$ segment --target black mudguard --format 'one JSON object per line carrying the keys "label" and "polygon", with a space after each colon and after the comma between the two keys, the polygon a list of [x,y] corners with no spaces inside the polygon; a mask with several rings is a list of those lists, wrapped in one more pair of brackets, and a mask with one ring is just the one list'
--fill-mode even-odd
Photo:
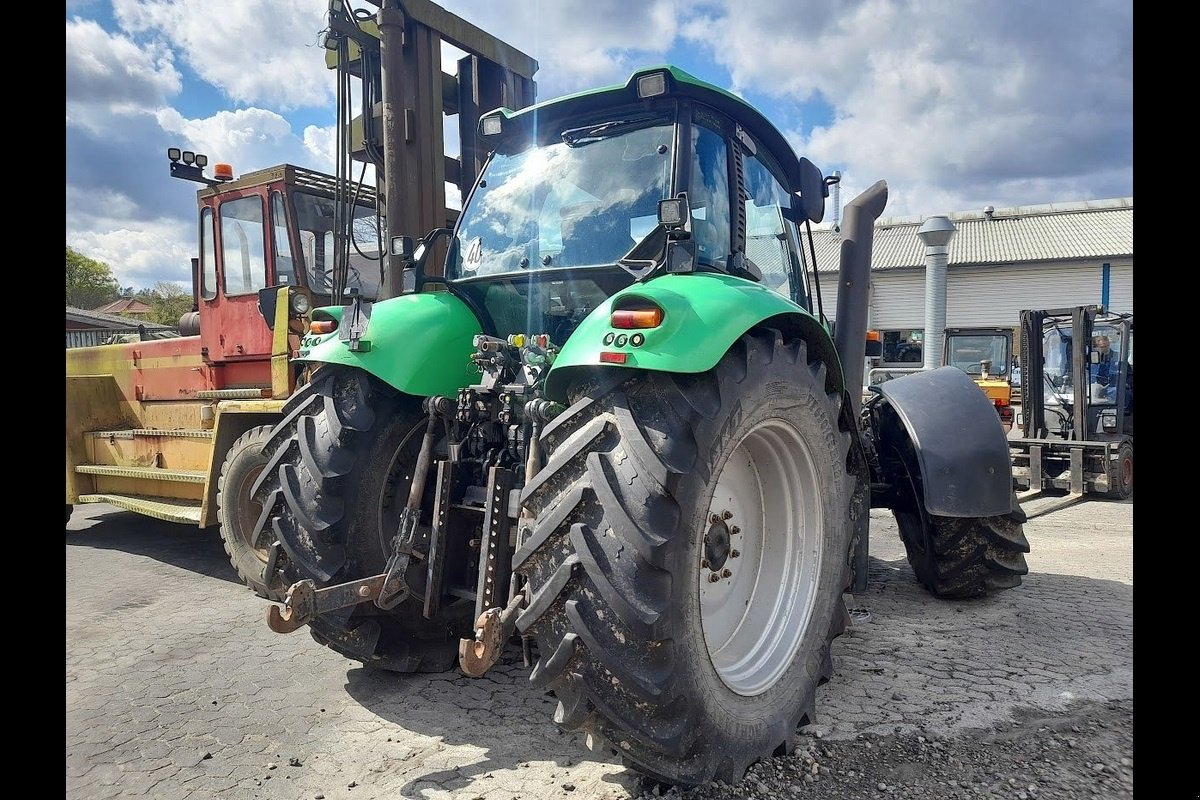
{"label": "black mudguard", "polygon": [[[1007,514],[1011,510],[1013,485],[1008,441],[993,405],[968,375],[955,367],[943,367],[898,377],[878,385],[878,390],[897,414],[879,418],[900,421],[917,454],[924,490],[926,512],[932,515],[950,517],[986,517]],[[895,437],[901,431],[877,431],[877,438],[888,439]]]}

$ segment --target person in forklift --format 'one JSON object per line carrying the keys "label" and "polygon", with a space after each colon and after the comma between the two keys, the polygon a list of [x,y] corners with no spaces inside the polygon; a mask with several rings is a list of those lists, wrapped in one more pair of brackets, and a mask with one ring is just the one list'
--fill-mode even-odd
{"label": "person in forklift", "polygon": [[1100,356],[1097,362],[1090,364],[1090,380],[1093,386],[1093,397],[1097,400],[1116,401],[1117,361],[1117,354],[1111,350],[1109,338],[1103,334],[1093,337],[1092,350]]}

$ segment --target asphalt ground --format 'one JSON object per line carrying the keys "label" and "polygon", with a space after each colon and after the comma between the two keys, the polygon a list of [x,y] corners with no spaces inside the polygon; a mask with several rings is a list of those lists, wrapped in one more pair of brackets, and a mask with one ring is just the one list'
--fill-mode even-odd
{"label": "asphalt ground", "polygon": [[[369,670],[315,643],[305,631],[276,635],[264,623],[266,603],[250,594],[230,568],[217,533],[153,520],[106,505],[77,506],[66,532],[66,799],[91,800],[114,797],[187,798],[462,798],[630,798],[646,790],[637,774],[584,748],[581,736],[559,732],[551,720],[556,701],[529,685],[516,647],[481,680],[455,672],[402,676]],[[1133,503],[1096,499],[1027,522],[1029,573],[1021,586],[990,598],[949,603],[931,597],[915,582],[889,511],[873,510],[869,587],[848,599],[854,625],[833,644],[834,675],[817,693],[817,721],[802,732],[832,742],[914,732],[949,739],[990,735],[1018,719],[1067,713],[1074,704],[1130,701],[1133,689]]]}

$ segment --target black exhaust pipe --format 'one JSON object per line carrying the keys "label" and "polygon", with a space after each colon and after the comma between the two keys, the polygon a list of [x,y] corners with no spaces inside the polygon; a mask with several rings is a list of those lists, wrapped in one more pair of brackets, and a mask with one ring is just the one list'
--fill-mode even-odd
{"label": "black exhaust pipe", "polygon": [[880,215],[887,203],[887,184],[881,179],[846,205],[843,217],[838,299],[835,323],[835,344],[845,377],[845,384],[853,402],[855,414],[860,410],[864,369],[874,222]]}

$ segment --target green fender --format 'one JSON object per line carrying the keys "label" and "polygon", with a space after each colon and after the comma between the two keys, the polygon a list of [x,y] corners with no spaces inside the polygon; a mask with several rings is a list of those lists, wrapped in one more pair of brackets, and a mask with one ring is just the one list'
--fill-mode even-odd
{"label": "green fender", "polygon": [[[361,349],[352,352],[337,332],[321,335],[311,334],[303,338],[297,361],[338,364],[360,368],[401,391],[417,396],[444,395],[453,397],[459,388],[478,381],[479,371],[469,359],[474,351],[473,337],[483,331],[473,312],[461,300],[444,291],[403,295],[375,303],[370,308],[370,319],[360,342]],[[319,310],[340,320],[342,310],[324,309]]]}
{"label": "green fender", "polygon": [[[699,373],[712,369],[721,357],[740,336],[755,325],[770,318],[794,319],[784,327],[824,328],[810,313],[787,298],[755,282],[725,274],[694,273],[665,275],[627,288],[615,294],[591,313],[562,347],[546,380],[545,395],[551,399],[564,403],[567,386],[579,373],[602,367],[651,370],[674,373]],[[611,310],[621,299],[630,297],[645,298],[664,310],[663,322],[657,328],[634,330],[613,328],[610,323]],[[602,362],[599,355],[603,352],[627,354],[624,364]],[[638,347],[630,342],[634,333],[644,334],[644,342]],[[604,339],[611,333],[616,340],[605,346]],[[620,335],[626,336],[623,345],[616,344]]]}

